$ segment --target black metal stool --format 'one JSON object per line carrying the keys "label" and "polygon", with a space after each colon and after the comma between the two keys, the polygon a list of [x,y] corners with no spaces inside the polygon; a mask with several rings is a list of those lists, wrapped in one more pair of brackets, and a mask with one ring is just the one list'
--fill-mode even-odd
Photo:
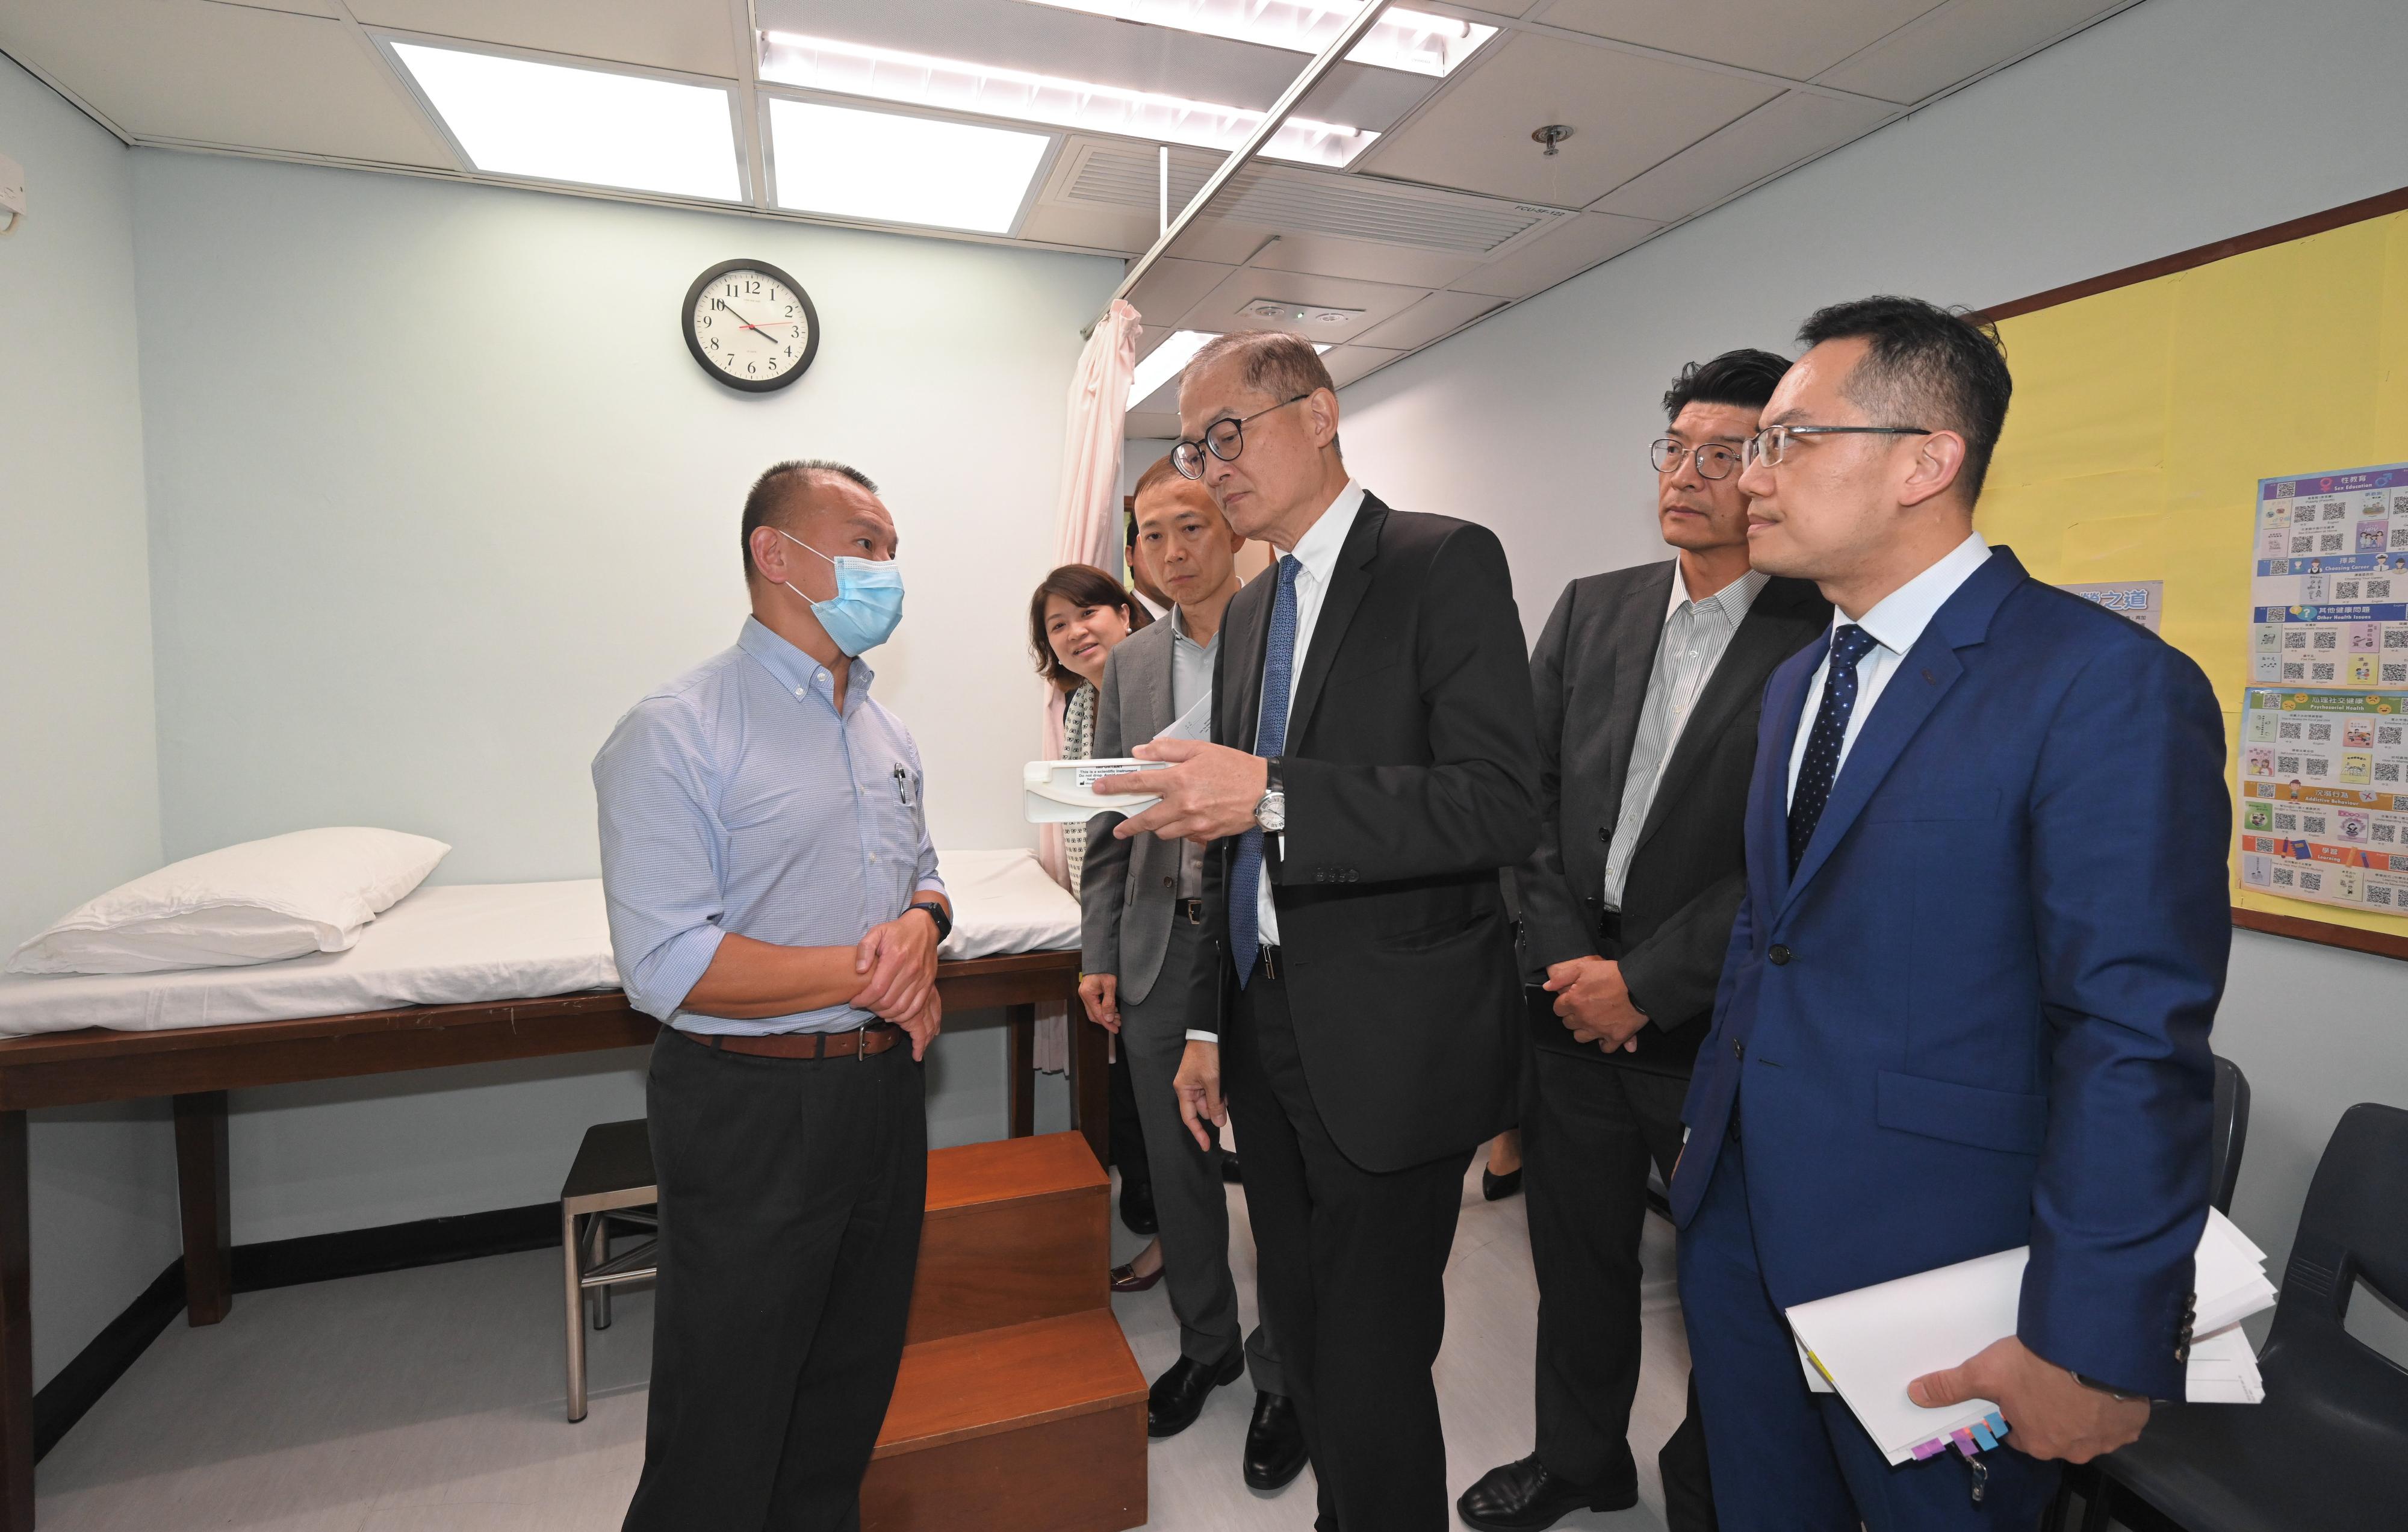
{"label": "black metal stool", "polygon": [[[566,1308],[567,1420],[574,1424],[588,1415],[584,1324],[586,1304],[593,1304],[593,1327],[605,1330],[610,1324],[610,1288],[618,1283],[652,1279],[657,1270],[657,1195],[646,1120],[640,1119],[589,1127],[575,1157],[561,1194]],[[614,1223],[652,1234],[640,1245],[614,1257],[609,1252]]]}

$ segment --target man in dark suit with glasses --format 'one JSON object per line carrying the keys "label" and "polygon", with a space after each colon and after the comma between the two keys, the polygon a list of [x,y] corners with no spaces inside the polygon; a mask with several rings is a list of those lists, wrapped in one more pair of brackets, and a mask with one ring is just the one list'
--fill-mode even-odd
{"label": "man in dark suit with glasses", "polygon": [[[1574,1509],[1625,1509],[1637,1501],[1637,1468],[1626,1438],[1641,1362],[1641,1238],[1651,1165],[1669,1181],[1683,1137],[1680,1111],[1744,883],[1743,815],[1764,682],[1777,665],[1819,636],[1831,609],[1810,582],[1773,579],[1749,566],[1747,497],[1739,487],[1742,448],[1788,362],[1765,351],[1736,351],[1684,367],[1663,400],[1670,426],[1652,445],[1659,529],[1675,558],[1572,580],[1564,590],[1529,662],[1539,734],[1543,834],[1538,851],[1516,871],[1532,1049],[1523,1080],[1522,1125],[1532,1253],[1540,1288],[1534,1452],[1489,1471],[1457,1501],[1464,1521],[1483,1529],[1543,1529]],[[1659,1455],[1672,1532],[1714,1526],[1702,1436],[1693,1412]]]}
{"label": "man in dark suit with glasses", "polygon": [[1502,1122],[1518,1024],[1513,951],[1498,873],[1526,858],[1537,839],[1536,765],[1524,640],[1501,545],[1488,529],[1450,518],[1392,510],[1352,477],[1340,454],[1335,387],[1310,344],[1292,336],[1224,336],[1198,351],[1182,379],[1176,467],[1202,480],[1233,529],[1280,550],[1277,568],[1240,590],[1225,617],[1211,743],[1166,742],[1140,749],[1173,767],[1109,780],[1164,799],[1116,830],[1212,840],[1204,883],[1209,960],[1196,965],[1188,1051],[1174,1082],[1191,1124],[1221,1120],[1224,1073],[1244,1154],[1260,1294],[1319,1483],[1319,1526],[1337,1532],[1440,1532],[1451,1523],[1433,1367],[1444,1326],[1443,1276],[1471,1153]]}

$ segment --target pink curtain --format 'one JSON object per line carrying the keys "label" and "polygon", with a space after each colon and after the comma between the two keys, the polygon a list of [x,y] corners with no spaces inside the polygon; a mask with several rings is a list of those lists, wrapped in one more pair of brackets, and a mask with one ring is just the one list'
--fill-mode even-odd
{"label": "pink curtain", "polygon": [[[1123,551],[1121,480],[1124,422],[1141,317],[1127,302],[1115,300],[1092,332],[1077,365],[1070,388],[1054,541],[1054,566],[1082,562],[1119,575]],[[1039,1068],[1061,1073],[1068,1069],[1068,1017],[1062,1007],[1048,1007],[1039,1013],[1034,1061]],[[1040,683],[1040,759],[1059,759],[1063,749],[1066,697],[1051,683]],[[1048,873],[1067,888],[1069,881],[1059,827],[1040,825],[1039,855]]]}

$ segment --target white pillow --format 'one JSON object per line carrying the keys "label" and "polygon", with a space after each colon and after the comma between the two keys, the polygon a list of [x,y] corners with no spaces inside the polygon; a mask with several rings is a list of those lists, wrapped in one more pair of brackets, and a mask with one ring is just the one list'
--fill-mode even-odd
{"label": "white pillow", "polygon": [[432,838],[376,828],[344,827],[301,831],[227,847],[163,867],[87,902],[16,950],[6,971],[20,974],[136,974],[182,968],[250,965],[352,947],[364,926],[421,883],[452,848]]}

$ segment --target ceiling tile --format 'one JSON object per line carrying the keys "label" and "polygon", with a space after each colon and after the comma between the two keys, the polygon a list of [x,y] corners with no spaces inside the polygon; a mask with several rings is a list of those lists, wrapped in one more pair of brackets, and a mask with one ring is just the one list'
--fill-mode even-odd
{"label": "ceiling tile", "polygon": [[1175,411],[1131,410],[1124,418],[1124,437],[1129,439],[1169,439],[1178,437],[1179,426]]}
{"label": "ceiling tile", "polygon": [[1820,96],[1794,90],[1625,184],[1596,205],[1596,210],[1669,222],[1703,209],[1755,182],[1869,132],[1895,113],[1873,103]]}
{"label": "ceiling tile", "polygon": [[1409,354],[1409,351],[1350,345],[1334,348],[1323,355],[1323,360],[1339,388],[1346,387],[1374,370]]}
{"label": "ceiling tile", "polygon": [[1423,287],[1446,286],[1475,267],[1477,257],[1289,231],[1254,255],[1250,265],[1258,269],[1277,269]]}
{"label": "ceiling tile", "polygon": [[72,6],[0,6],[0,48],[37,64],[137,138],[162,138],[394,164],[454,169],[452,154],[400,83],[373,51],[338,21],[280,11],[189,0],[79,0]]}
{"label": "ceiling tile", "polygon": [[1547,24],[1805,80],[1935,7],[1942,0],[1817,0],[1810,6],[1792,0],[1556,0],[1534,17]]}
{"label": "ceiling tile", "polygon": [[342,14],[333,0],[208,0],[208,3],[232,5],[239,7],[270,10],[339,20]]}
{"label": "ceiling tile", "polygon": [[1955,0],[1817,77],[1818,82],[1901,103],[1914,101],[2032,50],[2071,29],[2128,5],[2133,0]]}
{"label": "ceiling tile", "polygon": [[[1165,334],[1181,326],[1192,308],[1230,277],[1236,268],[1231,265],[1166,258],[1149,269],[1128,299],[1145,319],[1149,333],[1158,328]],[[1217,325],[1201,327],[1217,329]]]}
{"label": "ceiling tile", "polygon": [[1040,201],[1030,208],[1017,236],[1031,241],[1124,252],[1134,257],[1151,246],[1158,232],[1154,213],[1089,205],[1066,205]]}
{"label": "ceiling tile", "polygon": [[[1182,318],[1182,327],[1214,332],[1281,330],[1305,336],[1318,343],[1340,343],[1359,336],[1411,308],[1426,295],[1423,289],[1242,267],[1233,272]],[[1361,317],[1344,324],[1316,325],[1310,332],[1293,323],[1259,319],[1242,311],[1254,299],[1270,299],[1300,307],[1360,310]]]}
{"label": "ceiling tile", "polygon": [[1455,290],[1516,299],[1531,296],[1640,243],[1658,229],[1656,222],[1602,213],[1585,213],[1502,258],[1479,267],[1450,285]]}
{"label": "ceiling tile", "polygon": [[[1357,163],[1382,175],[1557,207],[1584,205],[1779,93],[1779,87],[1609,49],[1526,33],[1490,50],[1410,125],[1377,143]],[[1575,135],[1550,158],[1529,137],[1534,129],[1551,123],[1570,124]]]}
{"label": "ceiling tile", "polygon": [[364,24],[408,30],[538,50],[728,78],[739,73],[738,32],[727,0],[350,0],[353,13]]}
{"label": "ceiling tile", "polygon": [[1362,340],[1376,347],[1414,350],[1429,344],[1487,312],[1503,306],[1506,300],[1489,295],[1454,292],[1433,293],[1399,316],[1363,334]]}

